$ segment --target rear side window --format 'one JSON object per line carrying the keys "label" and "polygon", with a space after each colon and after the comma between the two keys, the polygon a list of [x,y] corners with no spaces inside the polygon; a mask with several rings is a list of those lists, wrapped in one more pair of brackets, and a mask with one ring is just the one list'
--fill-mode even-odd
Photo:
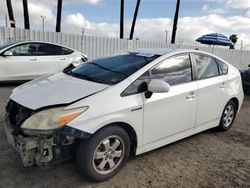
{"label": "rear side window", "polygon": [[39,55],[45,56],[62,55],[67,55],[73,53],[73,50],[71,50],[67,48],[56,45],[43,43],[39,43],[38,54]]}
{"label": "rear side window", "polygon": [[63,47],[62,48],[62,54],[64,55],[68,55],[73,53],[74,51],[70,49]]}
{"label": "rear side window", "polygon": [[218,60],[216,60],[219,66],[220,70],[220,74],[223,74],[224,75],[228,73],[228,65],[221,61],[217,59]]}
{"label": "rear side window", "polygon": [[197,75],[198,79],[203,79],[212,77],[217,76],[219,75],[219,71],[217,63],[214,59],[207,56],[201,55],[197,55],[196,53],[195,58],[196,63]]}
{"label": "rear side window", "polygon": [[167,59],[162,62],[156,67],[151,71],[151,79],[159,79],[164,81],[170,84],[171,85],[179,84],[188,82],[192,80],[192,71],[190,57],[189,55],[181,55],[179,56]]}

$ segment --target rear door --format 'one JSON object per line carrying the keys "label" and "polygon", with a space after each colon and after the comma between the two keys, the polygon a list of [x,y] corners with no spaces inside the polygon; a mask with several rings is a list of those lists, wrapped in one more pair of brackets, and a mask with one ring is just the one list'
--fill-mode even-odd
{"label": "rear door", "polygon": [[23,43],[25,44],[20,44],[16,46],[9,48],[8,51],[12,52],[13,56],[1,56],[0,62],[1,76],[5,80],[30,80],[36,78],[38,75],[38,63],[39,61],[36,55],[37,49],[37,45],[34,43]]}
{"label": "rear door", "polygon": [[39,65],[38,70],[39,76],[43,76],[58,72],[62,71],[68,64],[69,62],[69,55],[65,55],[65,51],[63,48],[63,47],[51,44],[43,43],[39,43],[38,54],[39,61]]}
{"label": "rear door", "polygon": [[197,53],[192,55],[193,58],[196,63],[196,70],[197,80],[199,91],[198,98],[197,117],[196,126],[209,126],[210,124],[214,125],[217,121],[218,124],[224,107],[227,101],[226,92],[227,82],[227,75],[221,74],[220,76],[220,69],[217,62],[215,58],[207,55]]}

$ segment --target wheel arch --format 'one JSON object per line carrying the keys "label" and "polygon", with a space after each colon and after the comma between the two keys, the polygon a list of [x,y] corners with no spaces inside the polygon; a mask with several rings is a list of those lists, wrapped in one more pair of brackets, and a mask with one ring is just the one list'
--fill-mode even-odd
{"label": "wheel arch", "polygon": [[135,130],[132,126],[127,123],[123,122],[113,122],[111,123],[110,123],[102,127],[96,131],[96,132],[107,127],[112,126],[117,126],[125,130],[128,134],[130,138],[131,144],[131,148],[130,155],[135,156],[138,142],[137,135]]}
{"label": "wheel arch", "polygon": [[233,101],[235,103],[236,107],[236,111],[238,111],[239,107],[239,100],[235,97],[232,98],[228,101]]}

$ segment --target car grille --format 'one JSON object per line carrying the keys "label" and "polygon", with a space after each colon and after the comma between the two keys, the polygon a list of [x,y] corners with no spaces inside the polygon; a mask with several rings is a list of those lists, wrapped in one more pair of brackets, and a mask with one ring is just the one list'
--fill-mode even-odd
{"label": "car grille", "polygon": [[7,117],[14,130],[14,133],[12,134],[20,134],[22,133],[21,128],[20,128],[23,122],[32,115],[33,112],[34,111],[21,105],[12,100],[10,100],[7,105],[6,107]]}

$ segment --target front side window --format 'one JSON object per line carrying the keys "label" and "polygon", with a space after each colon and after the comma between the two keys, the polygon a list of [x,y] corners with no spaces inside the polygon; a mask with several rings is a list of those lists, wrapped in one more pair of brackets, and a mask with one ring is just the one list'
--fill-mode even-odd
{"label": "front side window", "polygon": [[151,79],[158,79],[163,80],[169,84],[172,85],[184,83],[188,82],[192,80],[192,72],[190,56],[188,55],[181,55],[179,56],[167,59],[162,62],[156,67],[151,71]]}
{"label": "front side window", "polygon": [[97,59],[83,64],[69,72],[67,73],[70,75],[81,79],[85,79],[91,81],[105,84],[112,85],[116,84],[125,79],[150,62],[159,57],[158,55],[146,56],[140,55],[142,54],[130,53],[125,53],[125,54],[108,57]]}
{"label": "front side window", "polygon": [[203,79],[212,77],[220,75],[219,74],[219,70],[217,64],[217,63],[214,59],[204,55],[200,55],[196,54],[195,57],[196,64],[197,74],[198,79]]}
{"label": "front side window", "polygon": [[36,55],[38,48],[37,44],[33,43],[25,43],[27,44],[23,44],[10,48],[8,51],[12,52],[13,56],[31,56]]}

